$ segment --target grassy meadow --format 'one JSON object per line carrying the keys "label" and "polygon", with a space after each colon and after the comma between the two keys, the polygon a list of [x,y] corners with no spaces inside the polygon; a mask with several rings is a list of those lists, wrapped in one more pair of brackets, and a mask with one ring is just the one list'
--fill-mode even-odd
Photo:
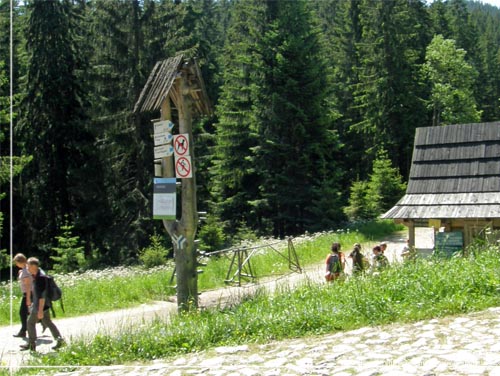
{"label": "grassy meadow", "polygon": [[[57,281],[63,290],[64,313],[61,309],[58,302],[54,304],[58,318],[75,316],[137,306],[144,303],[165,300],[170,296],[175,295],[175,289],[170,283],[173,270],[173,261],[166,265],[152,269],[140,267],[116,267],[98,271],[55,275]],[[349,250],[355,242],[365,243],[377,240],[397,230],[397,226],[388,221],[363,223],[353,228],[302,236],[293,240],[301,266],[322,262],[329,252],[330,244],[334,241],[339,241],[345,250]],[[204,272],[200,274],[198,283],[200,291],[217,288],[225,285],[225,280],[230,264],[230,257],[221,255],[204,259],[208,266],[202,268]],[[251,259],[253,272],[259,278],[286,273],[288,269],[288,261],[281,256],[268,248],[260,248]],[[8,325],[10,321],[10,285],[4,282],[0,287],[0,325]],[[13,281],[13,318],[15,323],[19,322],[18,311],[21,295],[17,281]],[[283,241],[274,246],[283,253],[287,253],[287,242]],[[256,244],[276,243],[278,239],[262,239]]]}
{"label": "grassy meadow", "polygon": [[[331,284],[319,284],[306,280],[300,285],[292,288],[284,283],[273,294],[261,289],[237,305],[230,307],[218,307],[171,317],[168,323],[157,321],[130,328],[117,335],[99,335],[92,338],[73,340],[70,345],[53,354],[34,357],[31,368],[23,368],[19,373],[39,373],[42,366],[72,366],[125,364],[131,362],[146,361],[199,351],[218,346],[257,343],[350,330],[365,326],[414,321],[475,311],[500,305],[500,255],[498,246],[484,244],[476,247],[467,257],[454,257],[449,259],[425,258],[402,264],[396,264],[378,273],[354,277]],[[296,249],[302,264],[322,262],[332,241],[340,241],[347,252],[354,242],[370,243],[395,230],[380,224],[372,226],[386,229],[372,237],[360,230],[339,231],[308,236],[296,241]],[[161,297],[162,286],[153,281],[163,277],[167,285],[171,274],[167,267],[128,277],[126,279],[141,281],[154,291],[144,298],[139,287],[122,297],[132,304],[137,304],[139,294],[144,301]],[[275,253],[265,252],[254,257],[256,274],[277,273],[286,269],[287,263],[278,261],[280,256]],[[216,271],[217,264],[227,262],[223,256],[210,261],[200,279],[200,288],[212,288],[222,283],[228,268],[219,267],[219,278],[202,279]],[[102,280],[118,281],[108,273],[107,277],[87,281],[95,294],[107,295],[107,284],[101,285]],[[107,298],[101,298],[99,308],[112,307]],[[75,282],[73,289],[68,284],[66,294],[81,290],[76,288],[81,282]]]}
{"label": "grassy meadow", "polygon": [[500,260],[498,247],[490,247],[464,258],[438,259],[419,259],[411,263],[397,264],[377,274],[350,278],[343,282],[331,284],[317,284],[306,281],[300,286],[293,289],[283,284],[274,295],[261,290],[238,305],[230,308],[216,308],[172,317],[170,323],[156,322],[131,329],[117,336],[100,335],[90,339],[75,341],[55,355],[43,356],[35,359],[34,365],[99,365],[122,364],[135,361],[147,361],[207,349],[215,346],[232,345],[247,343],[265,343],[271,341],[354,329],[369,325],[379,325],[398,322],[407,322],[475,311],[500,304]]}

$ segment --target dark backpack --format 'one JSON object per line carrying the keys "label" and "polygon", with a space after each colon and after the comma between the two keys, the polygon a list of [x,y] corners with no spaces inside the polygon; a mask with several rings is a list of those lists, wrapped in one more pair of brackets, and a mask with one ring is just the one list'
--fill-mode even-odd
{"label": "dark backpack", "polygon": [[54,279],[52,275],[46,275],[47,283],[47,288],[46,297],[48,301],[49,299],[49,304],[53,315],[55,318],[55,312],[53,308],[52,302],[60,300],[60,303],[62,311],[64,312],[64,307],[62,297],[62,290],[57,284]]}

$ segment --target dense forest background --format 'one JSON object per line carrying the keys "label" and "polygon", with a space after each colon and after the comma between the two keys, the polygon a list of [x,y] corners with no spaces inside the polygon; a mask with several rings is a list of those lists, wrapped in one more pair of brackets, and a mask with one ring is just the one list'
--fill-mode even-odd
{"label": "dense forest background", "polygon": [[[136,263],[140,250],[149,245],[153,233],[163,233],[161,222],[152,220],[153,141],[151,119],[160,117],[158,113],[132,114],[132,109],[155,62],[181,53],[198,59],[214,110],[214,116],[196,121],[195,138],[199,210],[209,212],[198,233],[207,249],[222,247],[249,234],[283,236],[334,228],[348,221],[373,218],[393,205],[403,195],[410,165],[415,128],[456,123],[499,121],[500,117],[500,10],[492,6],[463,0],[434,1],[400,0],[183,0],[44,0],[14,1],[12,59],[14,103],[14,132],[9,140],[10,1],[0,0],[0,134],[2,161],[0,172],[1,209],[3,216],[2,249],[9,243],[9,201],[13,203],[13,250],[48,259],[67,248],[82,250],[90,266]],[[14,156],[13,197],[9,197],[9,149],[12,140]]]}

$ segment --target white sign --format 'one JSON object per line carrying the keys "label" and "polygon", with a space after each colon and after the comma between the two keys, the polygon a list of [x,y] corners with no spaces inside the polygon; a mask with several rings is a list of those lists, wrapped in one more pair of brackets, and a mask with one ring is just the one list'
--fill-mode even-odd
{"label": "white sign", "polygon": [[158,133],[160,134],[155,133],[154,136],[154,145],[156,146],[168,144],[172,141],[173,137],[172,134],[167,132],[168,133]]}
{"label": "white sign", "polygon": [[180,134],[174,136],[174,140],[173,143],[175,156],[178,157],[189,156],[189,135],[187,134]]}
{"label": "white sign", "polygon": [[153,206],[153,219],[157,219],[176,220],[176,178],[155,178],[154,181]]}
{"label": "white sign", "polygon": [[170,120],[166,120],[162,121],[153,123],[154,127],[154,131],[155,135],[159,133],[167,133],[171,131],[173,129],[174,125]]}
{"label": "white sign", "polygon": [[191,157],[189,156],[184,156],[182,157],[176,157],[175,162],[175,173],[177,178],[192,178],[192,168]]}
{"label": "white sign", "polygon": [[167,145],[163,145],[157,146],[154,147],[154,159],[166,158],[167,157],[171,156],[174,152],[173,146],[168,144]]}

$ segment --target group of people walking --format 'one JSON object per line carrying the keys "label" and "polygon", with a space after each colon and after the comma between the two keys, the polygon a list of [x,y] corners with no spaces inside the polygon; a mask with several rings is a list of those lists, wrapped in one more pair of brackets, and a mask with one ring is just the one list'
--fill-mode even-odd
{"label": "group of people walking", "polygon": [[45,273],[40,267],[40,263],[38,259],[34,257],[26,258],[25,254],[19,253],[14,256],[13,261],[19,269],[18,275],[22,296],[20,308],[19,312],[21,321],[21,330],[13,336],[20,338],[27,339],[27,343],[20,346],[21,350],[27,350],[36,351],[36,343],[37,335],[36,324],[40,321],[45,331],[45,327],[49,329],[56,343],[52,348],[56,350],[65,344],[65,342],[58,329],[52,321],[50,315],[51,301],[47,298],[48,290],[48,281]]}
{"label": "group of people walking", "polygon": [[[361,253],[361,245],[358,243],[354,244],[353,249],[347,257],[352,260],[352,274],[354,275],[361,274],[368,271],[373,272],[380,271],[389,265],[389,262],[384,253],[387,248],[387,243],[383,242],[373,247],[372,252],[372,259],[370,263],[366,256]],[[344,254],[341,251],[341,247],[340,243],[336,242],[331,245],[331,254],[328,255],[326,259],[326,270],[325,279],[328,281],[333,281],[339,278],[344,273],[346,261]]]}

